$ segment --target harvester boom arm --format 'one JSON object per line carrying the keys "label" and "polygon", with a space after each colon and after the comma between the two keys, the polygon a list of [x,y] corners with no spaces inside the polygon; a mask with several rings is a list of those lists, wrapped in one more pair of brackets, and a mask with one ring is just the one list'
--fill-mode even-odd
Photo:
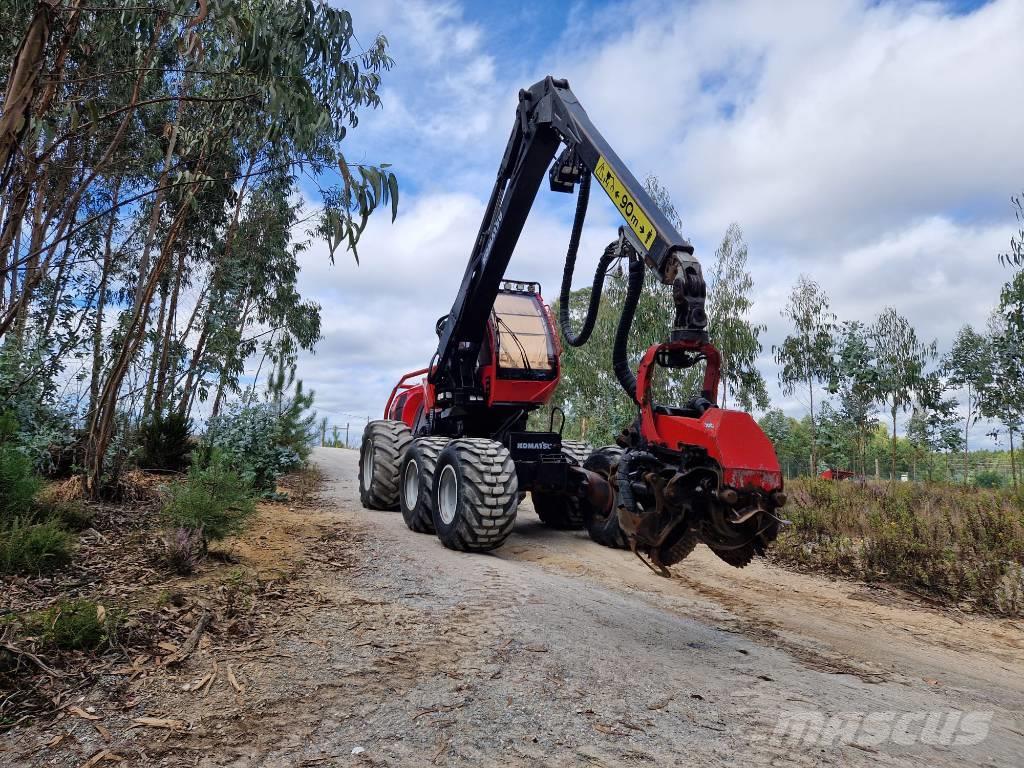
{"label": "harvester boom arm", "polygon": [[[566,81],[548,77],[520,93],[516,118],[461,286],[441,332],[431,379],[443,389],[468,391],[475,387],[474,368],[489,317],[503,277],[544,176],[550,167],[551,189],[570,193],[583,173],[590,173],[626,220],[625,237],[662,282],[676,286],[677,321],[672,337],[689,332],[703,334],[703,280],[691,246],[675,229],[590,120]],[[685,297],[700,293],[700,313],[690,312]],[[562,144],[565,148],[552,168],[552,163]]]}

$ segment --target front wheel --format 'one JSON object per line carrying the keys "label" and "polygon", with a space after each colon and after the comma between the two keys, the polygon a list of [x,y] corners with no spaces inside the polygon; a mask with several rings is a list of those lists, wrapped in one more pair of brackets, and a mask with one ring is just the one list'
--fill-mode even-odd
{"label": "front wheel", "polygon": [[434,472],[432,520],[438,538],[447,548],[463,551],[481,552],[495,549],[505,541],[512,531],[518,506],[518,484],[514,462],[504,446],[492,440],[477,438],[465,438],[452,441],[440,452]]}
{"label": "front wheel", "polygon": [[411,430],[402,421],[388,420],[375,420],[369,422],[364,430],[360,452],[359,464],[360,498],[365,508],[386,510],[393,509],[398,505],[399,487],[399,470],[401,459],[412,438]]}
{"label": "front wheel", "polygon": [[434,529],[432,517],[434,504],[432,490],[435,469],[440,452],[451,439],[447,437],[427,437],[414,439],[406,451],[401,467],[400,508],[407,526],[414,532],[425,533],[433,533]]}

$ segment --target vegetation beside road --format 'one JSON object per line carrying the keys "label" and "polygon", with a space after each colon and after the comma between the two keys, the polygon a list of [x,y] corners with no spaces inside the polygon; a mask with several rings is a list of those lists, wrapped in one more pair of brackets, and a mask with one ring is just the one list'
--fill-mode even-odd
{"label": "vegetation beside road", "polygon": [[789,482],[787,489],[790,501],[785,510],[793,525],[781,535],[770,555],[774,561],[790,566],[874,582],[888,583],[921,593],[947,605],[1017,616],[1024,614],[1024,495],[1003,491],[934,484],[833,481],[806,478]]}

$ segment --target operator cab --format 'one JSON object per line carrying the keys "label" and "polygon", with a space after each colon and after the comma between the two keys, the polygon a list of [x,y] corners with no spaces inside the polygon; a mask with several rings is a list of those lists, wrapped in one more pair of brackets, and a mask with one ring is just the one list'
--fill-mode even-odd
{"label": "operator cab", "polygon": [[539,284],[510,281],[504,281],[496,298],[490,320],[491,332],[490,337],[493,344],[497,378],[540,381],[549,381],[558,375],[558,348],[549,314],[541,296]]}

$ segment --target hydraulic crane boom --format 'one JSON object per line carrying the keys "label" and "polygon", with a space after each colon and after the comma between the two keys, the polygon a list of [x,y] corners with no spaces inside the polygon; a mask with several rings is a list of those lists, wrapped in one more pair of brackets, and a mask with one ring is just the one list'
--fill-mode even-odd
{"label": "hydraulic crane boom", "polygon": [[493,307],[503,277],[544,176],[561,146],[566,146],[550,174],[552,190],[570,193],[587,168],[611,199],[628,225],[624,231],[633,248],[666,284],[674,284],[677,311],[672,340],[690,337],[705,340],[704,287],[698,262],[693,257],[693,247],[675,229],[595,127],[565,80],[548,77],[525,90],[521,90],[515,123],[458,294],[441,331],[432,380],[439,390],[449,391],[452,404],[457,406],[467,394],[475,393],[479,385],[473,372],[486,327],[486,320]]}

